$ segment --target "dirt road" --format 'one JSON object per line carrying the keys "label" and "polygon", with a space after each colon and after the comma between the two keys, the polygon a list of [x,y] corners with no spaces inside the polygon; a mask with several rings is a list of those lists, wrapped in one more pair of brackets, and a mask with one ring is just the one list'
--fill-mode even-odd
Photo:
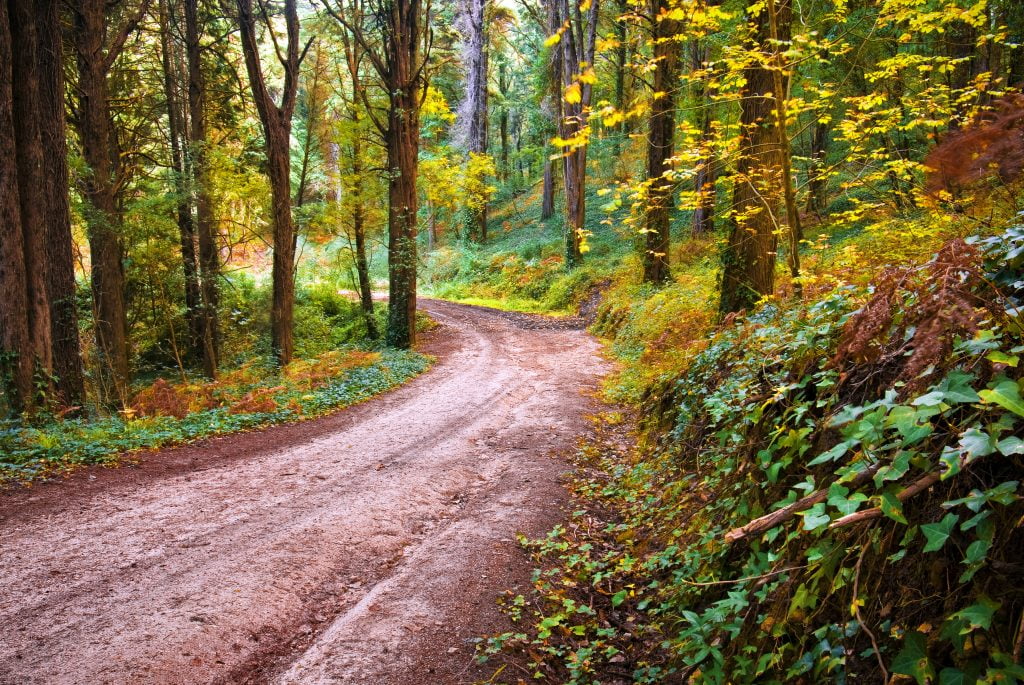
{"label": "dirt road", "polygon": [[472,682],[472,637],[502,626],[493,601],[499,589],[525,581],[528,563],[514,541],[516,531],[538,534],[558,520],[565,495],[557,481],[566,466],[552,455],[572,445],[592,407],[586,393],[605,369],[595,342],[582,331],[539,325],[535,319],[440,302],[423,303],[440,325],[425,347],[440,358],[433,370],[388,395],[323,419],[152,453],[132,469],[90,469],[65,482],[0,495],[0,683],[238,683],[242,682],[408,684]]}

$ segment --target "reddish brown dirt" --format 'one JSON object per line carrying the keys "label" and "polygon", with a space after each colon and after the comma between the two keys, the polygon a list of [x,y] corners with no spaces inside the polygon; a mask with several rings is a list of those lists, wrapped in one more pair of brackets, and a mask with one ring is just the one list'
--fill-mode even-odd
{"label": "reddish brown dirt", "polygon": [[440,359],[430,372],[385,396],[326,418],[147,454],[132,468],[86,470],[67,480],[0,495],[0,683],[360,683],[401,684],[474,682],[483,672],[473,665],[471,638],[505,627],[494,601],[501,590],[526,583],[529,564],[513,539],[518,531],[538,535],[560,519],[566,498],[558,480],[566,465],[558,458],[587,428],[586,415],[594,406],[588,394],[606,368],[593,338],[558,323],[443,302],[425,302],[424,306],[441,325],[423,348]]}

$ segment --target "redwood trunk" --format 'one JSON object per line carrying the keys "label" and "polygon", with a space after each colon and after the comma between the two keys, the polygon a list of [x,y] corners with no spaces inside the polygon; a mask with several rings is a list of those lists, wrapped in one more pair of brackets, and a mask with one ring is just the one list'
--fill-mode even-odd
{"label": "redwood trunk", "polygon": [[7,162],[16,158],[16,146],[13,101],[12,42],[7,3],[0,2],[0,158],[6,162],[0,165],[0,290],[4,297],[4,306],[0,306],[0,376],[9,411],[14,414],[31,404],[33,365],[27,314],[28,306],[23,240],[16,165]]}
{"label": "redwood trunk", "polygon": [[14,132],[17,143],[16,163],[20,193],[20,214],[25,272],[27,326],[33,367],[42,372],[37,379],[48,396],[52,388],[49,376],[52,369],[50,308],[47,293],[47,277],[45,200],[38,194],[45,188],[47,168],[42,141],[42,122],[38,114],[40,107],[39,43],[37,33],[36,9],[32,0],[16,0],[9,4],[13,54],[13,82]]}
{"label": "redwood trunk", "polygon": [[77,125],[82,151],[88,170],[81,180],[81,191],[88,205],[86,216],[90,252],[94,323],[101,371],[110,377],[113,388],[103,387],[104,399],[126,401],[129,381],[128,344],[121,228],[117,184],[120,167],[120,155],[115,141],[108,91],[107,74],[113,59],[104,50],[106,0],[83,0],[74,5],[74,39],[77,55],[78,79],[78,97]]}
{"label": "redwood trunk", "polygon": [[37,55],[39,86],[39,116],[45,168],[40,194],[43,211],[47,268],[47,287],[49,299],[53,369],[57,401],[67,408],[84,407],[85,393],[79,334],[73,245],[68,190],[67,139],[65,118],[63,45],[58,0],[37,0],[39,49]]}

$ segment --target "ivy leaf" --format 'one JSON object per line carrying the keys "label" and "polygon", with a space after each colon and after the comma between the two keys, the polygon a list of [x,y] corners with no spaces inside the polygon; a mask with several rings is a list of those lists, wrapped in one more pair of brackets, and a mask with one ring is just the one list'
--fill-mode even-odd
{"label": "ivy leaf", "polygon": [[976,629],[989,629],[996,611],[1001,607],[1001,603],[981,594],[976,603],[958,612],[952,614],[951,619],[961,619],[965,624],[959,634],[966,634]]}
{"label": "ivy leaf", "polygon": [[1013,435],[1002,440],[997,443],[997,448],[1000,453],[1005,456],[1010,456],[1024,454],[1024,440]]}
{"label": "ivy leaf", "polygon": [[847,440],[836,445],[832,448],[821,454],[808,462],[807,466],[814,466],[833,461],[841,457],[852,447],[858,444],[860,440]]}
{"label": "ivy leaf", "polygon": [[613,595],[611,599],[611,603],[613,607],[617,607],[623,603],[627,597],[629,590],[623,589]]}
{"label": "ivy leaf", "polygon": [[966,463],[969,463],[975,459],[992,454],[995,450],[995,445],[992,436],[980,430],[976,427],[971,427],[962,433],[960,439],[959,444],[962,453],[967,455]]}
{"label": "ivy leaf", "polygon": [[993,350],[986,355],[986,359],[994,363],[1005,364],[1010,367],[1017,367],[1019,360],[1018,356],[1005,353],[1000,350]]}
{"label": "ivy leaf", "polygon": [[911,403],[915,406],[931,406],[943,403],[951,404],[979,402],[979,394],[972,389],[969,383],[974,379],[973,375],[962,371],[953,371],[928,393],[917,398]]}
{"label": "ivy leaf", "polygon": [[932,552],[940,550],[948,540],[959,518],[956,514],[948,513],[942,520],[936,523],[926,524],[922,525],[921,529],[927,541],[921,552]]}
{"label": "ivy leaf", "polygon": [[903,513],[902,503],[894,494],[886,492],[882,494],[880,498],[880,509],[884,515],[896,521],[906,525],[908,522]]}
{"label": "ivy leaf", "polygon": [[805,530],[809,532],[824,527],[830,523],[831,518],[825,510],[825,504],[819,503],[803,513],[803,525]]}
{"label": "ivy leaf", "polygon": [[1016,382],[1003,376],[989,389],[983,390],[978,394],[983,402],[991,404],[996,404],[1024,418],[1024,400],[1021,399],[1019,386]]}
{"label": "ivy leaf", "polygon": [[929,679],[934,677],[934,670],[928,660],[926,638],[921,632],[911,631],[906,634],[903,647],[892,662],[892,672],[913,677],[919,685],[925,685]]}

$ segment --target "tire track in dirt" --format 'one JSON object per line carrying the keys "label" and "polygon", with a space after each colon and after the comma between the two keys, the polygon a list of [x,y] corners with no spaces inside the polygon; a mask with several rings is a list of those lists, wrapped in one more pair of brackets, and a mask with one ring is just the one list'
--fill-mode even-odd
{"label": "tire track in dirt", "polygon": [[573,445],[593,404],[584,394],[607,368],[592,337],[539,319],[430,300],[423,305],[441,325],[425,348],[441,357],[432,371],[385,396],[321,420],[146,455],[139,470],[90,471],[65,482],[0,496],[0,683],[200,683],[204,682],[357,683],[462,682],[472,680],[470,637],[502,626],[492,600],[500,589],[526,580],[526,562],[513,540],[517,530],[537,534],[558,520],[565,495],[557,481],[565,465],[551,456]]}

